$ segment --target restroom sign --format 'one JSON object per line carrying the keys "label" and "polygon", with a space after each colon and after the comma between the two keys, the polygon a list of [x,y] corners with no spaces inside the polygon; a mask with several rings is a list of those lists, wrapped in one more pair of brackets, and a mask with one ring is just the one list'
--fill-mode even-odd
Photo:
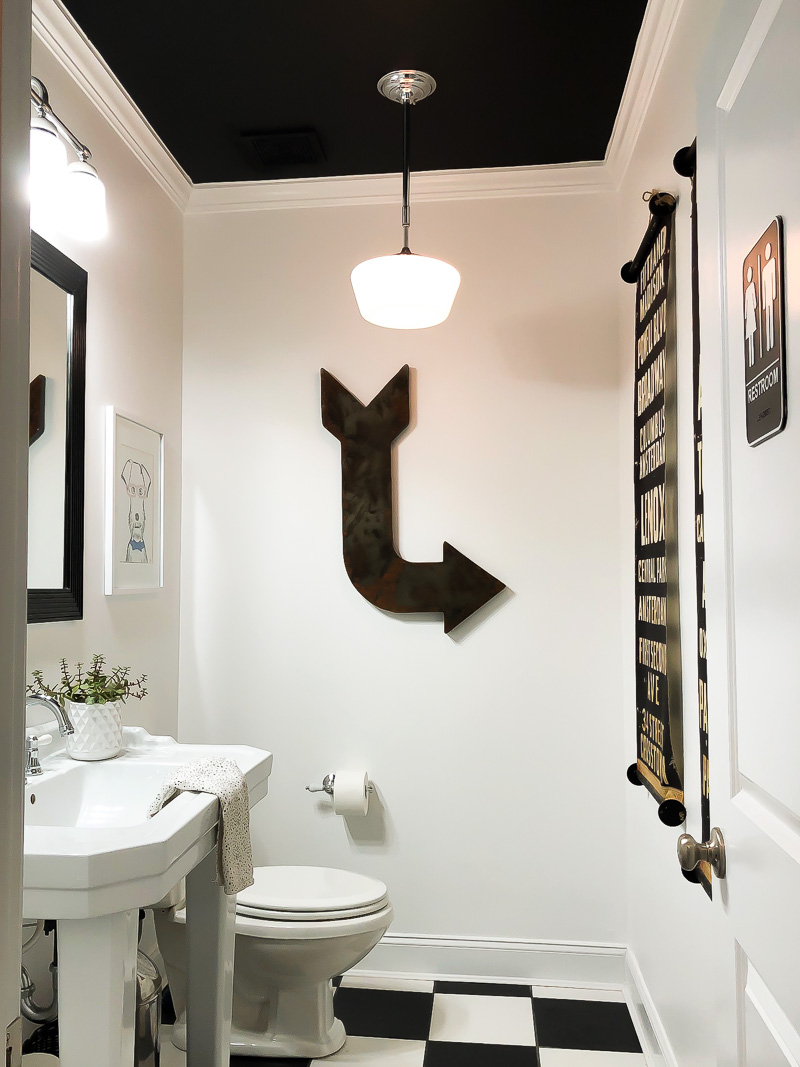
{"label": "restroom sign", "polygon": [[776,217],[745,258],[742,272],[746,427],[748,444],[755,446],[782,431],[786,422],[783,265],[783,220]]}

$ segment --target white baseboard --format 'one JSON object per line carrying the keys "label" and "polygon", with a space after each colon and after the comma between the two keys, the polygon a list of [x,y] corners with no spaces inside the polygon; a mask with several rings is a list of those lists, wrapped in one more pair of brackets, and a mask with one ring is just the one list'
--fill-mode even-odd
{"label": "white baseboard", "polygon": [[661,1019],[633,952],[628,948],[624,963],[625,976],[624,981],[625,998],[641,1045],[645,1056],[647,1067],[678,1067],[678,1063]]}
{"label": "white baseboard", "polygon": [[573,987],[622,989],[625,981],[625,947],[621,945],[571,942],[552,942],[532,940],[437,937],[389,933],[354,970],[354,973],[400,975],[411,977],[465,978],[499,980]]}

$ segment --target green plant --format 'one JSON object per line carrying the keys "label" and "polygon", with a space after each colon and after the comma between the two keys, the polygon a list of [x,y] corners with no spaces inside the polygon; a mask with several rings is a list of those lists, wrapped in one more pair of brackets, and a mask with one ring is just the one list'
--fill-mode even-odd
{"label": "green plant", "polygon": [[63,704],[67,699],[88,704],[101,704],[119,700],[124,702],[129,698],[141,699],[148,694],[144,684],[148,678],[145,674],[136,679],[130,679],[130,667],[117,666],[106,670],[104,655],[94,654],[90,668],[84,672],[84,664],[78,661],[74,670],[69,667],[65,658],[61,660],[61,677],[53,687],[44,682],[42,670],[32,670],[33,682],[26,687],[31,696],[43,693]]}

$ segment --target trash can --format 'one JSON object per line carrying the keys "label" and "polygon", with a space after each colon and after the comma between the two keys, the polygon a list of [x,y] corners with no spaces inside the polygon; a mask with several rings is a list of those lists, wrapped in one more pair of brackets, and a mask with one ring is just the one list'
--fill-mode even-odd
{"label": "trash can", "polygon": [[157,967],[147,955],[140,951],[137,955],[137,983],[134,1067],[160,1067],[160,1014],[162,979]]}

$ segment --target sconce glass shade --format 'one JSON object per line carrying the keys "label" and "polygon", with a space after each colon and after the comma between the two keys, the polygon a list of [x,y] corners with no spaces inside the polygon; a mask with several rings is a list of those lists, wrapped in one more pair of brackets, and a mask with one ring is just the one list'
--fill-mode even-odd
{"label": "sconce glass shade", "polygon": [[43,117],[37,116],[31,119],[30,140],[30,180],[29,187],[32,215],[36,218],[49,218],[52,213],[52,206],[67,165],[67,157],[65,145],[58,136],[55,124]]}
{"label": "sconce glass shade", "polygon": [[62,186],[60,200],[60,228],[69,235],[84,241],[95,241],[104,237],[108,230],[105,187],[92,164],[80,161],[69,164]]}
{"label": "sconce glass shade", "polygon": [[369,259],[357,265],[351,273],[351,282],[359,310],[364,319],[376,325],[393,329],[421,329],[438,325],[448,317],[460,284],[460,275],[457,269],[446,262],[405,251],[397,254]]}

